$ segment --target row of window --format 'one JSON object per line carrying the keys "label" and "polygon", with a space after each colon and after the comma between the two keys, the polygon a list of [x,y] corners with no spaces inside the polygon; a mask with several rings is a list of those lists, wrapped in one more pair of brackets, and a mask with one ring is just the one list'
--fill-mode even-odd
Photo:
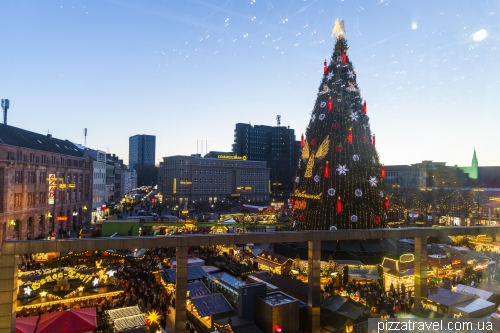
{"label": "row of window", "polygon": [[[78,179],[78,183],[81,184],[83,179],[83,174],[75,174],[67,173],[66,176],[63,172],[60,176],[60,178],[65,179],[67,184],[71,183],[76,184]],[[20,170],[16,170],[15,173],[14,180],[15,184],[20,184],[24,183],[24,171]],[[27,179],[28,184],[32,184],[36,183],[37,177],[37,171],[26,171]],[[47,172],[40,171],[39,174],[39,183],[47,183]]]}
{"label": "row of window", "polygon": [[[44,191],[37,194],[36,192],[27,192],[27,205],[29,206],[37,204],[46,204],[47,200],[48,192]],[[81,200],[82,192],[74,190],[72,191],[65,191],[65,196],[67,201],[71,200],[69,199],[76,200],[78,195],[78,200]],[[14,193],[14,207],[21,207],[23,204],[23,193]],[[38,202],[36,201],[38,196]]]}
{"label": "row of window", "polygon": [[66,166],[81,167],[85,166],[85,168],[88,168],[88,164],[81,160],[73,160],[68,158],[60,157],[59,160],[56,156],[52,156],[42,155],[38,156],[34,153],[25,154],[21,151],[17,151],[16,153],[12,152],[8,152],[7,159],[32,163],[36,163],[56,165]]}

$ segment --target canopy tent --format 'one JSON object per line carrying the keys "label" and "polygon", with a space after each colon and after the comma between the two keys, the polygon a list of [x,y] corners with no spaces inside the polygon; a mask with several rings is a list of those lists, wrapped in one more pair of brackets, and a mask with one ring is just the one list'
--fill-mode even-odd
{"label": "canopy tent", "polygon": [[31,316],[27,317],[20,317],[16,318],[16,333],[35,333],[37,324],[39,320],[40,316]]}
{"label": "canopy tent", "polygon": [[489,315],[495,311],[495,303],[490,302],[480,298],[470,300],[456,304],[452,305],[449,310],[449,316],[454,315],[458,315],[463,318],[482,318]]}
{"label": "canopy tent", "polygon": [[35,333],[51,333],[55,332],[76,333],[81,333],[95,330],[97,327],[96,310],[96,307],[76,309],[42,314]]}
{"label": "canopy tent", "polygon": [[352,299],[336,295],[334,295],[327,298],[322,302],[320,306],[320,310],[321,322],[334,327],[343,327],[344,324],[347,318],[349,318],[355,322],[359,321],[363,318],[363,314],[369,309],[360,303],[353,301]]}

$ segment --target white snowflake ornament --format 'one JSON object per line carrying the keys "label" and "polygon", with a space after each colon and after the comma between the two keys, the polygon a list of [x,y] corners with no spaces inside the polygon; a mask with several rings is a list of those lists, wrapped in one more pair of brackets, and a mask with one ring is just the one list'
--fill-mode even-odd
{"label": "white snowflake ornament", "polygon": [[384,192],[382,191],[380,191],[380,196],[383,197],[384,197]]}
{"label": "white snowflake ornament", "polygon": [[316,120],[316,115],[314,114],[311,115],[311,120],[309,121],[314,122],[315,118]]}
{"label": "white snowflake ornament", "polygon": [[351,111],[350,117],[351,119],[351,121],[358,121],[356,120],[360,117],[359,116],[356,111]]}
{"label": "white snowflake ornament", "polygon": [[332,73],[334,72],[329,72],[327,75],[327,79],[328,81],[332,79],[334,74]]}
{"label": "white snowflake ornament", "polygon": [[343,166],[339,164],[337,169],[335,170],[339,172],[339,175],[346,175],[346,172],[350,170],[348,169],[347,169],[346,165],[343,165]]}
{"label": "white snowflake ornament", "polygon": [[349,70],[348,69],[348,73],[347,71],[349,78],[353,79],[354,78],[354,74],[353,71]]}
{"label": "white snowflake ornament", "polygon": [[372,187],[375,186],[377,186],[378,181],[377,181],[376,177],[370,177],[369,182]]}

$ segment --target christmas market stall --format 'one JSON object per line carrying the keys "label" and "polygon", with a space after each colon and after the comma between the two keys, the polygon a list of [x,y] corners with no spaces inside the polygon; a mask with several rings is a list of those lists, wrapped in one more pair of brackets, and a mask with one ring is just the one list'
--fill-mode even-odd
{"label": "christmas market stall", "polygon": [[383,283],[385,291],[391,291],[391,286],[396,290],[400,291],[400,288],[404,288],[403,292],[413,290],[414,286],[414,270],[413,266],[414,262],[414,258],[413,254],[404,254],[399,257],[399,260],[392,259],[387,257],[383,259],[382,266],[384,271],[383,276]]}
{"label": "christmas market stall", "polygon": [[431,288],[428,290],[428,294],[427,298],[422,300],[422,307],[427,310],[433,311],[439,316],[444,317],[452,315],[453,313],[452,307],[458,304],[476,299],[478,296],[470,295],[466,295],[459,293],[454,292],[450,290],[442,288]]}
{"label": "christmas market stall", "polygon": [[203,295],[196,297],[190,297],[187,301],[186,309],[188,310],[188,319],[192,321],[200,327],[203,328],[205,332],[212,332],[214,328],[214,320],[234,316],[234,310],[222,294],[216,293],[218,294]]}
{"label": "christmas market stall", "polygon": [[38,322],[40,317],[38,316],[32,316],[28,317],[17,317],[16,320],[16,333],[35,333]]}
{"label": "christmas market stall", "polygon": [[127,307],[109,310],[105,310],[105,317],[107,322],[109,326],[113,332],[121,332],[127,330],[143,327],[146,325],[146,314],[142,313],[138,306],[130,306],[132,307]]}
{"label": "christmas market stall", "polygon": [[46,269],[36,274],[19,274],[18,282],[17,315],[21,317],[44,313],[48,311],[62,310],[73,308],[99,307],[103,300],[112,301],[117,299],[123,293],[122,289],[118,288],[119,282],[114,276],[115,270],[108,268],[88,268],[85,266],[79,266],[75,267],[64,267],[52,269]]}
{"label": "christmas market stall", "polygon": [[254,258],[254,263],[257,263],[257,269],[260,270],[268,271],[274,274],[288,275],[291,269],[293,261],[289,258],[281,255],[276,254],[270,251],[264,250],[259,255]]}
{"label": "christmas market stall", "polygon": [[321,324],[337,328],[343,328],[347,319],[351,319],[354,323],[361,322],[365,317],[368,311],[368,308],[360,303],[349,298],[333,295],[325,299],[320,305]]}
{"label": "christmas market stall", "polygon": [[378,269],[378,265],[348,265],[349,269],[348,270],[349,281],[359,284],[365,284],[375,282],[377,282],[383,278],[379,274]]}
{"label": "christmas market stall", "polygon": [[36,333],[52,333],[56,332],[75,333],[80,333],[92,331],[97,328],[96,309],[94,306],[89,308],[73,309],[65,311],[54,312],[42,314],[37,325]]}

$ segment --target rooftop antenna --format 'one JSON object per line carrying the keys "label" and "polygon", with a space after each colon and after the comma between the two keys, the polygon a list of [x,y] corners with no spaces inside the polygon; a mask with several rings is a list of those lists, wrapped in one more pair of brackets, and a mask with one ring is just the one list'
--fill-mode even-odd
{"label": "rooftop antenna", "polygon": [[86,149],[86,142],[87,132],[87,128],[84,128],[84,137],[85,137],[84,142],[84,146]]}
{"label": "rooftop antenna", "polygon": [[3,108],[4,116],[4,125],[7,125],[7,110],[8,110],[10,105],[9,100],[10,99],[2,99],[1,102],[1,107]]}
{"label": "rooftop antenna", "polygon": [[281,115],[277,115],[276,119],[277,121],[277,126],[280,126],[281,124]]}
{"label": "rooftop antenna", "polygon": [[196,153],[198,156],[199,151],[198,150],[199,146],[199,142],[197,138],[197,149]]}

